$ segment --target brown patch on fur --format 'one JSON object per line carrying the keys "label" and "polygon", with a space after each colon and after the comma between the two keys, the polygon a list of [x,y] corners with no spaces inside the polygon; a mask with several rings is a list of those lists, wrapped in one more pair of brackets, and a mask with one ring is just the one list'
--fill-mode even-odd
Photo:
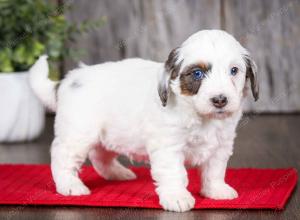
{"label": "brown patch on fur", "polygon": [[167,89],[162,87],[163,86],[159,86],[158,89],[159,96],[163,106],[165,107],[167,103],[168,97],[168,91]]}
{"label": "brown patch on fur", "polygon": [[159,96],[164,107],[166,106],[170,91],[169,84],[170,86],[170,81],[176,79],[179,74],[180,69],[181,67],[182,61],[178,63],[178,48],[174,48],[170,53],[166,62],[165,63],[163,76],[162,80],[159,84],[158,89]]}
{"label": "brown patch on fur", "polygon": [[244,58],[244,59],[246,63],[246,83],[248,79],[250,80],[252,93],[255,101],[257,101],[259,97],[259,86],[257,78],[257,73],[256,66],[251,57],[247,55]]}
{"label": "brown patch on fur", "polygon": [[205,73],[207,74],[207,72],[211,69],[211,65],[202,62],[197,64],[191,65],[185,68],[185,69],[180,76],[180,83],[181,93],[184,95],[191,96],[197,94],[202,82],[202,79],[198,80],[194,79],[193,75],[193,71],[197,69],[199,69]]}
{"label": "brown patch on fur", "polygon": [[174,48],[170,53],[166,62],[165,63],[165,67],[166,71],[170,73],[171,74],[170,79],[173,80],[179,75],[179,71],[181,66],[182,61],[178,64],[176,64],[178,60],[178,48]]}
{"label": "brown patch on fur", "polygon": [[207,63],[202,62],[198,62],[200,63],[191,66],[191,67],[198,68],[205,72],[209,72],[207,71],[211,70],[211,65]]}

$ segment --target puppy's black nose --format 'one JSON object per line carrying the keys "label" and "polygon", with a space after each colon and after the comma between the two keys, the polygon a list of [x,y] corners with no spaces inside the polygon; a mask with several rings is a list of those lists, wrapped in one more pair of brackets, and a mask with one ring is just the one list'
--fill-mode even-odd
{"label": "puppy's black nose", "polygon": [[219,96],[216,96],[212,98],[211,99],[211,100],[213,104],[216,108],[223,108],[228,102],[228,100],[226,96],[222,95],[217,95]]}

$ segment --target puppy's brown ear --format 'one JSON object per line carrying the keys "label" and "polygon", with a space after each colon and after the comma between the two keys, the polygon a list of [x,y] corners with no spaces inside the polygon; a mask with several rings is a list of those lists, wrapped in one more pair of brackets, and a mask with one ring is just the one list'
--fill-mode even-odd
{"label": "puppy's brown ear", "polygon": [[255,63],[250,55],[245,55],[244,57],[246,64],[246,82],[248,78],[249,79],[250,79],[252,93],[255,101],[257,101],[259,98],[259,86],[257,72],[257,67]]}
{"label": "puppy's brown ear", "polygon": [[165,68],[164,67],[162,71],[161,69],[160,77],[158,85],[158,93],[163,106],[165,107],[167,103],[170,92],[169,83],[170,85],[170,79],[168,74],[165,70]]}
{"label": "puppy's brown ear", "polygon": [[178,52],[179,48],[174,48],[171,52],[168,57],[167,61],[165,62],[164,67],[161,71],[160,76],[158,87],[158,92],[163,106],[165,107],[167,104],[167,102],[171,92],[170,85],[171,80],[175,79],[179,74],[181,63],[182,62],[178,62]]}

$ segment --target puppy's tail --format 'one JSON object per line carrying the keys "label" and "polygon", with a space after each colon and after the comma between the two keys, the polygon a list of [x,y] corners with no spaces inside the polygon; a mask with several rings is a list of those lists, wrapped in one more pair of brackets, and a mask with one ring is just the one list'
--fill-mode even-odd
{"label": "puppy's tail", "polygon": [[33,91],[43,104],[51,110],[55,112],[56,110],[56,106],[57,102],[56,97],[56,90],[59,82],[51,81],[53,80],[48,79],[49,69],[48,63],[47,60],[47,55],[42,55],[30,69],[29,72],[29,82],[31,87]]}

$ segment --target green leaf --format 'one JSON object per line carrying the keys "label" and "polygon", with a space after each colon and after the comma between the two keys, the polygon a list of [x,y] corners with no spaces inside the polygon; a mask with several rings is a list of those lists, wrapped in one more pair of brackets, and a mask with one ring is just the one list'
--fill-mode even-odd
{"label": "green leaf", "polygon": [[[0,55],[2,56],[0,62],[0,71],[23,71],[28,69],[41,54],[48,53],[50,60],[60,61],[63,57],[69,57],[73,59],[77,59],[80,52],[74,48],[65,46],[66,43],[75,42],[81,35],[97,28],[105,23],[107,18],[103,17],[95,21],[85,21],[73,23],[66,19],[61,10],[58,10],[58,6],[51,1],[45,0],[0,0]],[[63,9],[64,13],[71,9],[69,2]]]}
{"label": "green leaf", "polygon": [[0,52],[0,72],[12,72],[14,71],[10,58],[9,53],[10,53],[9,49],[7,49]]}
{"label": "green leaf", "polygon": [[25,45],[22,44],[18,46],[14,51],[12,59],[14,62],[21,63],[21,64],[25,62],[26,58],[26,49]]}
{"label": "green leaf", "polygon": [[36,40],[35,40],[32,45],[32,52],[33,56],[37,57],[41,55],[45,50],[45,46],[40,42]]}
{"label": "green leaf", "polygon": [[2,72],[9,73],[14,71],[12,64],[10,60],[3,60],[5,61],[1,61],[0,64],[0,72]]}
{"label": "green leaf", "polygon": [[32,54],[28,53],[25,60],[25,64],[29,67],[34,64],[35,60],[35,58],[34,54],[30,53]]}

